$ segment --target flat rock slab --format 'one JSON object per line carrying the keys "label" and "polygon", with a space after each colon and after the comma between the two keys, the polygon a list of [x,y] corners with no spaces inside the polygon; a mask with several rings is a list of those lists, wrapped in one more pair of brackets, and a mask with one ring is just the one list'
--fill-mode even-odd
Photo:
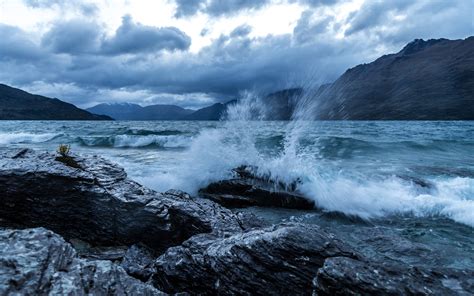
{"label": "flat rock slab", "polygon": [[21,230],[0,230],[0,295],[166,295],[150,285],[142,282],[128,275],[123,268],[109,261],[79,259],[73,247],[57,234],[43,228],[34,228]]}
{"label": "flat rock slab", "polygon": [[181,191],[173,190],[163,193],[158,193],[128,179],[124,169],[100,157],[89,157],[73,156],[74,160],[81,168],[71,167],[63,162],[56,160],[56,154],[42,153],[27,149],[0,150],[0,221],[5,224],[27,227],[44,226],[69,239],[78,238],[93,245],[128,246],[138,243],[142,243],[159,253],[171,246],[178,245],[195,234],[204,233],[212,233],[218,236],[241,231],[253,222],[242,221],[245,217],[239,216],[211,201],[199,198],[194,198]]}
{"label": "flat rock slab", "polygon": [[198,192],[201,197],[209,199],[229,208],[237,208],[254,206],[271,207],[277,207],[293,209],[300,209],[309,210],[315,208],[315,202],[295,192],[282,190],[279,186],[259,180],[239,178],[237,179],[224,180],[212,183]]}

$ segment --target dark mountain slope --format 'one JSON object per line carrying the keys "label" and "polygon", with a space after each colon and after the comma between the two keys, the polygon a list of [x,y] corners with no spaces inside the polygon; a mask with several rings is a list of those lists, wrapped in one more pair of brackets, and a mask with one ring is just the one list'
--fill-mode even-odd
{"label": "dark mountain slope", "polygon": [[58,99],[54,99],[38,95],[34,95],[16,88],[11,87],[0,83],[0,119],[3,120],[112,120],[109,117],[92,114],[73,105],[62,101]]}
{"label": "dark mountain slope", "polygon": [[236,102],[237,101],[233,100],[226,103],[217,103],[210,106],[199,109],[183,118],[185,120],[200,120],[204,121],[207,120],[211,121],[216,120],[220,120],[224,114],[230,104],[235,104]]}
{"label": "dark mountain slope", "polygon": [[425,41],[418,39],[408,44],[399,53],[383,56],[372,63],[360,65],[348,70],[336,81],[323,89],[317,99],[321,100],[317,113],[317,119],[351,119],[362,120],[366,119],[377,120],[382,119],[405,120],[474,120],[474,36],[463,40],[452,40],[442,39]]}

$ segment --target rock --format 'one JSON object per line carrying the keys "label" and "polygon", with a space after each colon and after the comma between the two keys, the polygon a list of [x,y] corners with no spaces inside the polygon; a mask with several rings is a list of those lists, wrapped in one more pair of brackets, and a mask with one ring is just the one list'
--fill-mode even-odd
{"label": "rock", "polygon": [[80,239],[93,245],[112,246],[128,246],[141,242],[159,253],[171,246],[178,245],[195,234],[210,233],[220,236],[242,230],[248,224],[230,211],[208,200],[192,197],[183,192],[174,190],[163,193],[157,193],[129,179],[122,168],[100,157],[88,157],[72,156],[82,169],[74,168],[55,160],[55,154],[37,152],[32,150],[23,151],[13,150],[0,150],[0,220],[3,225],[20,225],[24,227],[44,226],[69,239]]}
{"label": "rock", "polygon": [[466,270],[447,270],[439,271],[397,264],[392,262],[388,263],[378,263],[376,264],[345,257],[335,257],[326,259],[323,267],[319,269],[313,282],[315,295],[426,295],[473,295],[474,291],[474,272]]}
{"label": "rock", "polygon": [[287,295],[310,294],[312,289],[312,280],[317,269],[323,266],[325,259],[329,257],[340,256],[357,257],[347,246],[317,226],[297,223],[289,223],[262,229],[257,229],[224,238],[215,239],[206,234],[196,235],[179,246],[170,248],[156,260],[154,267],[156,271],[150,280],[154,286],[161,290],[169,293],[186,292],[197,294],[247,294],[266,295],[270,293],[281,295]]}
{"label": "rock", "polygon": [[156,257],[152,250],[148,249],[146,246],[138,245],[132,245],[127,251],[124,256],[123,260],[120,265],[125,269],[128,274],[143,281],[147,281],[150,277],[154,270],[152,266]]}
{"label": "rock", "polygon": [[20,230],[0,230],[0,295],[109,295],[113,294],[122,295],[166,295],[153,287],[130,276],[119,266],[109,261],[95,260],[91,261],[78,258],[74,249],[58,235],[43,228],[35,228]]}
{"label": "rock", "polygon": [[260,177],[253,173],[254,168],[242,166],[234,170],[238,178],[228,180],[224,180],[212,183],[198,192],[200,196],[214,201],[226,207],[235,208],[254,206],[273,207],[277,207],[295,209],[314,209],[315,205],[314,201],[308,199],[296,191],[296,187],[297,183],[293,183],[288,185],[274,182],[270,177]]}

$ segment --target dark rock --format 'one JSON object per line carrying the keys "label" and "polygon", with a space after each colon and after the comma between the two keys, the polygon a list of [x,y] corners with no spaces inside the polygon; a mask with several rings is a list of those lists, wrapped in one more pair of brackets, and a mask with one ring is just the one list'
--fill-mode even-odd
{"label": "dark rock", "polygon": [[143,281],[147,281],[151,275],[154,271],[152,265],[156,257],[153,251],[149,249],[145,246],[139,245],[132,245],[127,251],[124,256],[123,260],[120,265],[125,269],[128,274]]}
{"label": "dark rock", "polygon": [[153,287],[129,276],[121,267],[109,261],[94,260],[90,261],[77,258],[75,250],[58,235],[43,228],[20,230],[0,230],[0,295],[7,295],[127,295],[166,295]]}
{"label": "dark rock", "polygon": [[275,182],[268,176],[259,176],[253,173],[254,168],[246,167],[240,167],[233,170],[239,178],[219,181],[210,184],[198,192],[200,196],[214,201],[226,207],[235,208],[254,206],[273,207],[277,207],[295,209],[314,209],[315,203],[296,191],[297,181],[289,185]]}
{"label": "dark rock", "polygon": [[178,244],[198,233],[213,233],[218,236],[241,230],[246,223],[230,211],[208,200],[192,197],[180,191],[169,191],[165,193],[157,193],[129,179],[122,168],[102,158],[96,156],[86,158],[70,155],[83,169],[75,169],[55,160],[55,155],[48,153],[41,153],[29,150],[18,156],[18,150],[0,151],[0,217],[2,221],[27,227],[44,226],[69,239],[77,238],[94,245],[117,246],[128,246],[140,242],[159,252]]}
{"label": "dark rock", "polygon": [[323,266],[325,259],[329,257],[340,256],[356,257],[347,246],[317,226],[294,223],[289,223],[262,229],[258,229],[224,238],[215,239],[205,234],[195,236],[185,242],[181,246],[169,248],[155,263],[156,272],[152,277],[151,282],[158,288],[169,293],[186,292],[197,294],[246,294],[265,295],[269,294],[286,295],[311,294],[312,280],[317,269]]}
{"label": "dark rock", "polygon": [[326,259],[323,267],[319,269],[313,282],[314,286],[314,294],[319,295],[434,295],[472,295],[474,292],[474,272],[466,270],[462,271],[458,270],[448,270],[438,271],[391,263],[379,263],[375,264],[345,257],[336,257]]}

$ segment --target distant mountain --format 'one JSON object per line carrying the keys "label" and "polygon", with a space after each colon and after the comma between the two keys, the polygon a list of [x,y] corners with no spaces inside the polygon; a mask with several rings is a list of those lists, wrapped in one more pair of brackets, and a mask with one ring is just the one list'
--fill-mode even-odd
{"label": "distant mountain", "polygon": [[183,118],[185,120],[199,120],[203,121],[208,120],[210,121],[217,120],[221,119],[227,109],[228,106],[237,102],[236,100],[233,100],[226,103],[217,103],[210,106],[199,109]]}
{"label": "distant mountain", "polygon": [[103,116],[92,114],[69,103],[67,103],[55,98],[50,98],[38,95],[31,94],[22,90],[8,86],[4,84],[0,84],[0,120],[111,120],[111,118],[107,116]]}
{"label": "distant mountain", "polygon": [[185,116],[195,111],[186,109],[173,105],[152,105],[144,107],[136,104],[128,103],[112,103],[114,104],[103,103],[87,109],[91,113],[106,115],[118,120],[179,120]]}
{"label": "distant mountain", "polygon": [[333,83],[321,89],[318,98],[321,102],[316,117],[322,119],[336,119],[375,120],[385,119],[392,120],[474,120],[474,36],[463,40],[453,40],[441,39],[424,41],[420,39],[415,40],[407,45],[398,53],[383,56],[371,63],[360,65],[348,70],[338,79]]}

